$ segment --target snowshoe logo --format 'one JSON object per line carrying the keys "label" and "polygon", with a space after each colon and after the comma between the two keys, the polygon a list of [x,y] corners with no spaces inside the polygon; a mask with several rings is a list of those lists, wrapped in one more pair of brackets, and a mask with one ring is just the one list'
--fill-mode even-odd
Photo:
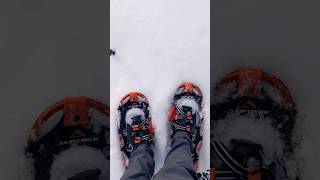
{"label": "snowshoe logo", "polygon": [[73,139],[60,141],[59,140],[58,145],[69,145],[73,144],[88,143],[96,142],[100,141],[100,138],[98,137],[89,137],[87,138],[83,138]]}
{"label": "snowshoe logo", "polygon": [[233,112],[236,117],[242,117],[258,119],[262,117],[266,117],[268,115],[268,111],[263,110],[259,109],[238,109],[236,110],[230,111],[232,114]]}

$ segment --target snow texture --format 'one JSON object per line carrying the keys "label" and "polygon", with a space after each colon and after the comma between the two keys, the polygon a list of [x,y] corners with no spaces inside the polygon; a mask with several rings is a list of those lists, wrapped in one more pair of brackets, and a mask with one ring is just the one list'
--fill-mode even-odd
{"label": "snow texture", "polygon": [[52,166],[52,171],[50,172],[51,180],[64,180],[69,178],[75,175],[75,174],[83,172],[87,170],[92,170],[97,169],[102,170],[98,180],[103,180],[108,179],[109,175],[109,164],[105,156],[102,152],[95,149],[91,147],[81,146],[74,146],[63,152],[58,156],[56,157]]}
{"label": "snow texture", "polygon": [[31,155],[27,155],[29,156],[20,156],[19,164],[19,170],[20,172],[18,173],[19,177],[19,179],[29,180],[33,180],[34,179],[34,175],[35,171],[33,164],[33,158],[32,160]]}
{"label": "snow texture", "polygon": [[141,116],[143,118],[142,121],[145,120],[145,113],[139,108],[133,108],[127,111],[125,120],[127,124],[131,125],[132,123],[132,118],[136,116]]}
{"label": "snow texture", "polygon": [[127,0],[111,0],[111,22],[110,47],[116,51],[116,56],[111,56],[110,63],[111,76],[110,81],[111,88],[110,95],[110,108],[111,112],[110,121],[111,132],[110,136],[111,170],[111,179],[116,180],[120,178],[123,173],[123,169],[121,161],[121,155],[117,139],[116,114],[120,99],[126,94],[131,91],[139,91],[146,95],[149,101],[151,108],[151,114],[155,128],[156,148],[155,152],[156,172],[162,167],[166,153],[165,147],[167,143],[167,115],[170,105],[171,99],[178,85],[184,82],[191,82],[197,84],[204,94],[204,109],[205,113],[204,132],[204,144],[200,158],[200,168],[203,172],[209,169],[209,131],[210,77],[210,0],[195,1],[191,0],[152,0],[154,1],[142,0],[135,1]]}
{"label": "snow texture", "polygon": [[297,155],[302,161],[298,166],[303,167],[303,176],[302,180],[318,180],[320,170],[319,161],[320,163],[319,118],[320,87],[319,84],[319,69],[320,65],[319,44],[320,34],[319,36],[320,22],[318,21],[319,13],[319,2],[315,1],[303,2],[297,0],[285,1],[268,0],[270,1],[231,0],[225,1],[221,1],[214,1],[211,11],[212,15],[212,48],[211,77],[212,85],[229,73],[240,67],[258,67],[284,81],[291,92],[296,103],[298,112],[297,125],[295,131],[294,140],[299,142],[303,134],[302,145],[297,147],[296,151]]}
{"label": "snow texture", "polygon": [[280,139],[280,135],[274,128],[271,124],[271,120],[265,119],[254,119],[242,117],[232,116],[228,116],[227,118],[220,121],[215,125],[215,137],[217,137],[223,142],[230,142],[231,138],[241,139],[245,139],[260,145],[263,147],[264,157],[264,164],[269,165],[273,162],[277,160],[282,158],[282,153],[284,149],[283,144]]}
{"label": "snow texture", "polygon": [[109,68],[106,56],[108,31],[107,23],[108,19],[107,1],[68,0],[70,1],[58,0],[53,1],[47,0],[36,1],[5,0],[0,2],[0,9],[1,13],[0,19],[2,23],[0,31],[0,75],[1,89],[0,97],[2,104],[0,110],[1,117],[0,136],[1,149],[0,154],[0,172],[2,180],[19,180],[19,162],[24,153],[24,149],[26,145],[26,140],[32,125],[40,113],[53,103],[65,97],[84,96],[99,100],[105,103],[109,102],[109,80],[108,75]]}
{"label": "snow texture", "polygon": [[199,108],[200,108],[198,103],[197,102],[196,103],[194,99],[186,98],[182,98],[178,100],[177,99],[176,105],[181,108],[184,106],[189,107],[191,108],[192,112],[192,114],[194,114],[198,112],[199,112]]}

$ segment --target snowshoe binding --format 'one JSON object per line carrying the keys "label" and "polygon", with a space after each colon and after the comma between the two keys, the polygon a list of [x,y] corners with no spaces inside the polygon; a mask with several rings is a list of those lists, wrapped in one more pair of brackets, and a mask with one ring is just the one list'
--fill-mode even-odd
{"label": "snowshoe binding", "polygon": [[193,143],[193,154],[194,166],[196,171],[198,170],[199,158],[199,153],[201,149],[202,145],[202,124],[203,120],[202,105],[203,96],[201,91],[199,87],[191,83],[184,83],[178,87],[174,95],[171,103],[171,107],[168,114],[169,124],[169,136],[173,137],[178,131],[183,131],[187,132],[190,136]]}
{"label": "snowshoe binding", "polygon": [[240,69],[231,73],[217,83],[213,91],[211,105],[211,179],[237,179],[260,180],[294,180],[298,179],[295,173],[296,169],[293,170],[288,168],[289,161],[295,161],[294,155],[294,144],[292,140],[292,133],[295,127],[296,109],[291,95],[288,89],[284,83],[278,79],[258,69]]}
{"label": "snowshoe binding", "polygon": [[109,110],[106,105],[91,99],[83,97],[75,97],[71,98],[67,98],[52,105],[41,114],[33,125],[28,138],[28,143],[25,152],[25,157],[22,166],[22,177],[24,180],[28,179],[37,180],[52,180],[79,179],[82,173],[82,179],[91,180],[96,180],[106,178],[109,170],[109,137],[109,124],[108,120],[109,116]]}
{"label": "snowshoe binding", "polygon": [[138,92],[131,92],[125,96],[121,99],[120,104],[118,108],[119,114],[120,119],[118,123],[118,130],[120,141],[120,148],[122,152],[124,165],[126,167],[128,167],[130,157],[133,151],[141,144],[154,144],[154,130],[152,125],[152,121],[150,111],[150,107],[146,97],[142,94]]}

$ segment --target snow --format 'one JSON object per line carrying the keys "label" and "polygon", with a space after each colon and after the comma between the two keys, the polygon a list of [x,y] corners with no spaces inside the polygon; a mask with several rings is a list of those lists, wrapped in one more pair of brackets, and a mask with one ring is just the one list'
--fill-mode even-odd
{"label": "snow", "polygon": [[281,92],[275,87],[271,86],[268,84],[264,84],[263,83],[262,88],[266,90],[264,91],[268,97],[269,97],[274,101],[279,104],[286,104],[284,97],[281,96]]}
{"label": "snow", "polygon": [[30,155],[26,156],[20,156],[20,159],[18,164],[19,168],[18,168],[20,172],[18,173],[18,177],[19,179],[32,180],[34,179],[34,176],[35,170],[33,166],[33,160]]}
{"label": "snow", "polygon": [[[2,88],[0,93],[3,106],[0,110],[2,119],[0,132],[1,152],[0,174],[3,179],[19,180],[19,160],[22,155],[26,137],[37,115],[50,104],[67,96],[76,96],[83,95],[108,102],[108,64],[105,56],[107,48],[107,1],[72,0],[68,1],[34,1],[26,3],[20,0],[1,1],[2,22],[0,47]],[[239,67],[259,67],[283,80],[288,85],[297,105],[299,115],[298,124],[299,133],[304,134],[303,145],[298,148],[298,155],[306,160],[300,164],[305,167],[304,179],[317,180],[320,160],[319,121],[318,105],[320,101],[319,70],[320,65],[319,44],[320,37],[319,6],[319,1],[300,1],[296,0],[284,1],[271,0],[267,1],[230,0],[226,1],[212,1],[212,35],[211,83],[215,83],[227,73]],[[163,127],[170,94],[181,81],[194,81],[200,85],[205,95],[205,105],[209,105],[207,74],[209,70],[209,0],[194,1],[188,0],[181,1],[177,0],[111,0],[111,46],[117,50],[117,55],[111,58],[112,72],[111,85],[113,93],[111,120],[114,119],[114,111],[121,96],[134,89],[144,91],[151,102],[152,114],[157,126],[156,134],[165,134]],[[114,146],[115,133],[113,132],[111,140]],[[116,149],[111,149],[113,154],[117,157]],[[142,67],[142,71],[132,71]],[[208,108],[204,108],[208,117]],[[163,146],[165,139],[159,142]],[[119,166],[113,164],[114,170]],[[164,155],[161,147],[159,152]]]}
{"label": "snow", "polygon": [[239,139],[245,139],[260,145],[265,149],[263,149],[264,155],[264,164],[269,165],[277,159],[281,159],[284,148],[280,139],[280,134],[272,127],[270,119],[254,119],[250,118],[240,117],[229,115],[227,118],[220,121],[215,125],[215,132],[213,132],[217,138],[223,142],[230,142],[230,140],[234,138]]}
{"label": "snow", "polygon": [[19,166],[20,160],[23,155],[27,137],[32,125],[39,114],[49,106],[65,97],[84,96],[99,100],[105,103],[109,103],[109,69],[106,54],[108,37],[107,16],[107,1],[93,1],[88,4],[88,0],[52,1],[47,0],[39,1],[32,1],[6,0],[0,2],[1,15],[0,44],[0,73],[1,91],[0,95],[1,105],[0,112],[1,116],[0,137],[0,172],[2,180],[14,180],[25,179],[19,177],[20,171]]}
{"label": "snow", "polygon": [[133,120],[131,119],[136,116],[140,116],[142,117],[142,121],[146,120],[145,119],[145,113],[139,108],[133,108],[127,111],[125,120],[127,124],[131,125]]}
{"label": "snow", "polygon": [[176,0],[139,0],[135,1],[127,0],[111,0],[111,35],[110,47],[116,50],[116,55],[111,57],[110,62],[111,77],[110,78],[111,89],[110,94],[110,120],[111,132],[110,136],[111,170],[111,179],[115,180],[120,178],[124,170],[121,161],[121,155],[117,140],[116,121],[116,110],[120,100],[124,95],[131,91],[139,91],[146,95],[149,101],[151,108],[151,114],[155,128],[156,148],[155,152],[156,172],[162,167],[166,153],[165,147],[167,142],[167,115],[170,105],[170,101],[178,85],[184,82],[191,82],[197,84],[204,94],[204,109],[205,115],[204,134],[204,145],[202,150],[200,159],[201,163],[200,168],[203,172],[209,169],[209,115],[210,91],[210,0],[204,0],[199,1],[187,0],[182,1]]}
{"label": "snow", "polygon": [[297,155],[304,160],[298,165],[304,168],[303,179],[314,180],[318,179],[320,168],[319,164],[320,160],[319,121],[319,111],[318,109],[320,100],[319,71],[320,64],[319,45],[319,34],[320,24],[318,20],[319,14],[319,2],[303,2],[295,0],[291,1],[246,1],[231,0],[229,1],[214,1],[212,10],[212,34],[213,39],[211,42],[213,49],[211,67],[211,79],[212,83],[216,82],[230,72],[240,67],[258,67],[275,76],[283,80],[291,92],[296,103],[298,111],[298,124],[296,132],[303,135],[303,139],[302,146],[297,148]]}
{"label": "snow", "polygon": [[89,170],[100,169],[101,173],[98,180],[103,180],[108,179],[109,175],[108,176],[109,168],[109,164],[105,156],[102,152],[90,147],[82,146],[74,146],[64,151],[56,157],[52,165],[52,171],[50,172],[51,180],[64,180],[69,178],[73,176],[78,173],[84,172],[84,171]]}
{"label": "snow", "polygon": [[191,108],[192,112],[192,114],[196,114],[194,113],[199,112],[199,108],[200,108],[198,103],[193,99],[187,98],[183,98],[179,99],[176,103],[177,106],[181,108],[184,106],[189,107]]}
{"label": "snow", "polygon": [[223,86],[224,90],[223,91],[219,91],[220,89],[211,88],[213,89],[211,95],[211,103],[213,100],[218,103],[223,103],[229,99],[227,98],[230,94],[230,93],[234,91],[236,84],[237,83],[232,82],[230,83],[229,83]]}

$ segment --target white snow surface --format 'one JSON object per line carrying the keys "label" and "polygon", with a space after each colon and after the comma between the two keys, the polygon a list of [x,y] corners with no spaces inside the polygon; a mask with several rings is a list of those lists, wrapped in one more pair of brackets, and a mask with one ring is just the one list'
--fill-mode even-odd
{"label": "white snow surface", "polygon": [[281,159],[284,148],[280,139],[279,133],[272,127],[270,119],[255,119],[251,118],[231,116],[227,118],[220,121],[219,123],[215,124],[215,132],[214,130],[215,137],[217,137],[223,142],[230,142],[230,140],[234,138],[239,139],[244,139],[249,140],[257,144],[259,144],[263,147],[264,163],[265,165],[269,165],[278,159]]}
{"label": "white snow surface", "polygon": [[131,125],[132,123],[132,119],[133,117],[141,115],[141,116],[143,119],[144,121],[145,119],[145,113],[139,108],[133,108],[129,110],[128,110],[126,114],[126,118],[125,119],[127,124]]}
{"label": "white snow surface", "polygon": [[166,153],[165,147],[167,142],[167,115],[170,105],[171,99],[178,85],[184,82],[191,82],[197,84],[201,89],[204,95],[203,109],[205,113],[204,132],[204,144],[200,158],[200,170],[204,171],[208,169],[210,165],[209,150],[209,133],[210,75],[210,0],[195,1],[191,0],[155,0],[151,1],[145,0],[139,0],[135,1],[127,0],[111,0],[111,38],[110,47],[116,50],[116,55],[111,57],[110,61],[111,73],[110,82],[111,86],[110,95],[110,120],[111,132],[110,136],[111,170],[110,168],[111,175],[110,179],[116,180],[120,178],[123,173],[119,144],[117,140],[116,113],[120,98],[131,91],[139,91],[146,95],[149,101],[151,108],[151,113],[155,130],[156,142],[155,159],[156,165],[155,170],[157,171],[162,167]]}
{"label": "white snow surface", "polygon": [[186,98],[182,98],[178,100],[177,99],[176,105],[181,108],[184,106],[191,107],[192,111],[192,115],[193,114],[197,112],[199,112],[199,108],[200,108],[198,104],[194,99]]}
{"label": "white snow surface", "polygon": [[[0,111],[1,116],[0,137],[1,150],[0,155],[0,170],[1,180],[26,180],[23,177],[19,178],[20,171],[19,166],[20,159],[24,154],[26,140],[32,125],[40,113],[50,105],[66,97],[83,96],[89,97],[105,103],[109,103],[109,80],[108,75],[109,68],[105,54],[107,47],[107,24],[108,18],[107,1],[70,0],[66,1],[61,0],[53,1],[48,0],[38,1],[28,1],[10,0],[0,2],[1,15],[0,20],[4,23],[0,31],[0,75],[1,89],[0,97],[2,104]],[[18,48],[20,53],[15,53]]]}
{"label": "white snow surface", "polygon": [[317,20],[319,16],[319,1],[301,3],[301,1],[294,0],[288,1],[282,1],[270,0],[268,1],[232,0],[226,1],[214,1],[212,12],[213,31],[211,35],[213,39],[211,42],[213,48],[211,68],[212,84],[223,78],[228,73],[240,67],[258,67],[284,81],[291,92],[297,107],[298,112],[297,125],[294,136],[294,140],[300,140],[301,134],[303,135],[302,144],[296,149],[297,157],[303,159],[299,165],[303,168],[302,180],[318,180],[320,168],[319,164],[320,160],[319,121],[319,109],[320,95],[319,76],[320,58],[318,45],[320,37],[318,32],[320,28],[320,22]]}
{"label": "white snow surface", "polygon": [[65,180],[75,175],[75,174],[83,172],[87,170],[92,170],[97,169],[102,170],[98,180],[103,180],[108,179],[109,175],[109,164],[105,156],[102,152],[95,149],[91,147],[83,146],[74,146],[63,152],[55,157],[50,174],[51,176],[51,180]]}

